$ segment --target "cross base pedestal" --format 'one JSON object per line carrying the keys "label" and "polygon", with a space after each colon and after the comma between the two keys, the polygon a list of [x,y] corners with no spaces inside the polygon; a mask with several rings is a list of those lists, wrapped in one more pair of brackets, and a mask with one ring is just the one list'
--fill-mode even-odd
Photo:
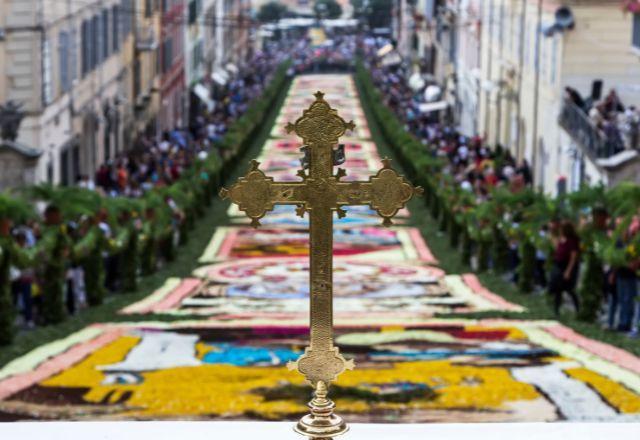
{"label": "cross base pedestal", "polygon": [[342,418],[332,413],[335,407],[334,402],[327,398],[327,389],[323,382],[318,382],[314,398],[308,403],[311,413],[303,417],[298,423],[294,429],[296,432],[312,439],[330,439],[345,433],[349,428]]}

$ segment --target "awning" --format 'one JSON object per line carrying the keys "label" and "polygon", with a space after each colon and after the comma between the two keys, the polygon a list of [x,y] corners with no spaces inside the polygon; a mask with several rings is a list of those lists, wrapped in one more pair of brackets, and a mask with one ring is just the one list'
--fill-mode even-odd
{"label": "awning", "polygon": [[197,96],[207,105],[208,111],[212,111],[215,107],[215,102],[211,99],[210,90],[204,85],[198,82],[193,88],[193,93]]}
{"label": "awning", "polygon": [[228,63],[226,66],[226,70],[230,73],[234,75],[236,75],[239,73],[239,69],[238,68],[235,64],[231,63]]}
{"label": "awning", "polygon": [[226,85],[229,79],[228,73],[224,70],[222,69],[218,69],[212,73],[211,77],[213,81],[222,86]]}
{"label": "awning", "polygon": [[438,102],[427,103],[423,103],[419,105],[419,108],[420,112],[425,113],[442,110],[446,109],[449,105],[446,101],[436,101]]}
{"label": "awning", "polygon": [[326,19],[322,20],[322,25],[326,27],[355,27],[358,25],[359,21],[356,19]]}
{"label": "awning", "polygon": [[381,64],[386,67],[393,66],[394,66],[402,63],[402,59],[399,53],[395,52],[390,53],[381,59]]}
{"label": "awning", "polygon": [[0,150],[7,148],[6,149],[12,150],[18,154],[27,158],[34,159],[38,158],[42,155],[42,151],[31,147],[19,142],[14,141],[6,139],[0,139]]}
{"label": "awning", "polygon": [[420,73],[416,72],[411,75],[411,76],[408,81],[408,84],[414,92],[421,90],[425,85],[425,82]]}
{"label": "awning", "polygon": [[318,27],[314,27],[309,30],[308,35],[311,40],[311,46],[316,47],[323,45],[327,39],[324,29]]}
{"label": "awning", "polygon": [[441,88],[437,85],[433,84],[425,88],[424,94],[425,100],[428,102],[434,102],[440,98],[442,93],[442,92]]}
{"label": "awning", "polygon": [[377,52],[377,56],[379,57],[383,57],[393,51],[393,45],[389,43],[381,47]]}

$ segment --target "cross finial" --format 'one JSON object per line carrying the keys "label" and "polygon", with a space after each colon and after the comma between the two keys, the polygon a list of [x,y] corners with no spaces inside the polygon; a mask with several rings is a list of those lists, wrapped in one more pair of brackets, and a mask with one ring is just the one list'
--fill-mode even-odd
{"label": "cross finial", "polygon": [[353,121],[346,122],[324,99],[325,94],[318,90],[314,95],[316,99],[307,110],[304,110],[303,115],[294,123],[289,122],[285,127],[287,133],[294,132],[303,139],[304,145],[323,145],[331,147],[338,143],[340,137],[348,131],[356,129]]}
{"label": "cross finial", "polygon": [[296,361],[288,364],[289,369],[296,369],[304,375],[308,382],[316,388],[316,398],[310,404],[312,414],[303,418],[295,429],[313,439],[329,439],[346,431],[346,426],[341,419],[332,413],[333,404],[326,396],[328,385],[346,369],[354,369],[353,360],[347,360],[333,344],[332,278],[333,232],[333,214],[341,218],[346,215],[345,207],[351,205],[367,205],[382,217],[386,226],[391,225],[391,220],[419,190],[391,168],[391,159],[383,159],[383,168],[368,181],[343,181],[347,171],[340,168],[334,173],[334,168],[340,161],[341,148],[335,149],[341,136],[356,127],[353,121],[346,122],[324,99],[325,94],[319,91],[313,95],[317,98],[296,122],[285,125],[288,133],[294,132],[303,139],[305,157],[301,161],[303,168],[296,174],[303,179],[297,182],[277,182],[258,169],[259,162],[253,161],[247,174],[228,190],[222,189],[221,196],[229,198],[250,217],[252,226],[257,227],[260,219],[277,205],[295,206],[296,214],[300,216],[308,214],[310,234],[310,277],[311,341],[304,354]]}

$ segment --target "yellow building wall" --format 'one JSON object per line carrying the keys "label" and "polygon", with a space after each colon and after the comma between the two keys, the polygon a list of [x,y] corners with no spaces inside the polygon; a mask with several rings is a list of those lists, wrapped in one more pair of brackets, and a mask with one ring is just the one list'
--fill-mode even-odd
{"label": "yellow building wall", "polygon": [[[536,36],[539,23],[544,28],[553,24],[556,9],[561,6],[560,2],[528,0],[489,0],[484,4],[481,71],[484,89],[480,99],[479,127],[486,130],[487,138],[491,144],[500,143],[508,147],[517,159],[527,159],[533,167],[535,183],[549,193],[554,193],[559,176],[567,178],[570,187],[575,185],[576,152],[575,146],[557,122],[562,103],[564,86],[572,86],[588,97],[593,79],[604,79],[604,93],[615,86],[625,103],[640,105],[640,61],[631,49],[631,15],[623,13],[616,1],[569,1],[561,4],[571,8],[575,19],[574,28],[550,37]],[[536,49],[540,55],[536,70]],[[525,18],[523,27],[521,19],[523,9]]]}

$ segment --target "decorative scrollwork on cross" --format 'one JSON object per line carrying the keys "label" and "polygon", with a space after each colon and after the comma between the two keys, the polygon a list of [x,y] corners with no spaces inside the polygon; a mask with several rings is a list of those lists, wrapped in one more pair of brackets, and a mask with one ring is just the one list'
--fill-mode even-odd
{"label": "decorative scrollwork on cross", "polygon": [[259,170],[259,162],[252,161],[250,171],[228,190],[223,188],[220,193],[222,198],[230,198],[251,220],[252,226],[257,227],[261,218],[278,204],[294,205],[299,216],[310,213],[310,231],[311,239],[310,298],[311,332],[310,345],[296,362],[289,362],[288,367],[299,371],[316,390],[316,398],[310,403],[311,415],[304,417],[297,426],[296,431],[313,438],[328,438],[345,432],[346,426],[339,417],[333,415],[333,403],[326,397],[329,384],[346,370],[354,368],[354,362],[344,358],[333,344],[332,286],[333,212],[340,218],[346,216],[345,205],[367,205],[381,216],[385,226],[391,225],[391,220],[407,203],[413,196],[422,194],[422,187],[414,188],[408,181],[393,170],[389,159],[383,159],[383,168],[367,181],[343,182],[346,171],[340,167],[334,175],[335,157],[342,157],[342,151],[333,149],[346,132],[355,128],[353,121],[347,122],[325,101],[323,92],[316,92],[316,99],[296,122],[287,124],[287,132],[294,132],[303,139],[305,158],[303,168],[297,174],[303,182],[276,182]]}
{"label": "decorative scrollwork on cross", "polygon": [[288,123],[286,127],[287,133],[294,132],[303,139],[303,143],[311,145],[335,145],[347,130],[355,130],[355,125],[353,121],[347,122],[337,114],[337,110],[331,108],[329,104],[324,99],[324,93],[319,91],[314,95],[316,99],[312,104],[295,123]]}

